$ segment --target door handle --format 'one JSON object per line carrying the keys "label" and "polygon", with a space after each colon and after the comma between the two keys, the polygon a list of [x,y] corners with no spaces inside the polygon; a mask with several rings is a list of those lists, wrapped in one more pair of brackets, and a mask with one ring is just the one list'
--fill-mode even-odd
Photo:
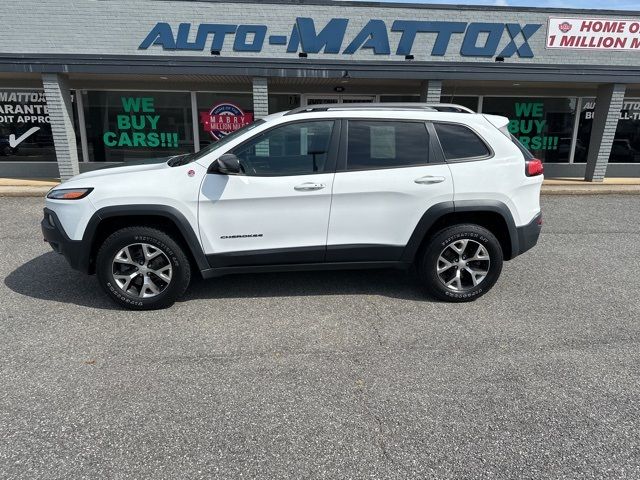
{"label": "door handle", "polygon": [[441,176],[432,176],[429,175],[418,178],[413,181],[418,184],[433,184],[440,183],[445,181],[445,177]]}
{"label": "door handle", "polygon": [[309,182],[308,182],[301,184],[294,187],[295,191],[312,191],[324,189],[326,186],[325,184]]}

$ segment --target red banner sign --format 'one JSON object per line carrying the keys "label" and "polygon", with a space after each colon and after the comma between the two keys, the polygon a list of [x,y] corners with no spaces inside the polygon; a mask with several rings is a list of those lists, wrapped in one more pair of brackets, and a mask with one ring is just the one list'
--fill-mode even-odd
{"label": "red banner sign", "polygon": [[593,19],[571,18],[549,18],[546,47],[551,48],[606,50],[631,50],[640,51],[640,20]]}

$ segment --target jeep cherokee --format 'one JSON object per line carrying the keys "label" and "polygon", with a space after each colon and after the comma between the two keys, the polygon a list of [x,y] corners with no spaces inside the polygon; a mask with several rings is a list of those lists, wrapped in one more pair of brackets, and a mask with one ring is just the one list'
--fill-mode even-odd
{"label": "jeep cherokee", "polygon": [[510,260],[534,246],[541,230],[540,192],[543,166],[507,131],[508,118],[475,113],[455,104],[333,104],[310,106],[270,115],[230,134],[198,152],[176,156],[162,162],[103,169],[78,175],[52,189],[47,196],[41,230],[54,251],[63,254],[73,268],[96,276],[109,297],[129,309],[167,308],[187,290],[193,270],[206,279],[232,273],[392,267],[406,269],[416,266],[425,289],[438,299],[457,302],[473,300],[488,292],[499,278],[504,260]]}

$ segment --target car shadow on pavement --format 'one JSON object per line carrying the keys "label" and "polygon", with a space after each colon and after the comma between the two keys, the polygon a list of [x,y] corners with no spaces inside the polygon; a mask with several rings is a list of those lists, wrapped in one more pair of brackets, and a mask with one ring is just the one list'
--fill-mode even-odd
{"label": "car shadow on pavement", "polygon": [[[195,276],[186,294],[178,301],[182,302],[198,299],[277,297],[294,296],[345,295],[379,295],[403,299],[424,301],[432,299],[426,296],[414,274],[392,269],[376,270],[293,272],[232,275],[206,280]],[[48,252],[28,261],[11,272],[5,279],[4,283],[11,290],[19,294],[34,298],[74,304],[81,306],[113,310],[119,308],[106,297],[94,276],[88,276],[75,271],[69,267],[63,257],[52,252]]]}
{"label": "car shadow on pavement", "polygon": [[63,257],[53,252],[48,252],[32,259],[12,271],[4,280],[5,285],[11,290],[19,294],[37,299],[48,300],[96,308],[113,309],[115,305],[104,295],[95,277],[85,275],[70,268]]}
{"label": "car shadow on pavement", "polygon": [[181,300],[188,301],[193,299],[282,297],[336,295],[378,295],[409,300],[431,300],[420,286],[415,274],[392,269],[354,270],[289,272],[229,275],[207,280],[195,279]]}

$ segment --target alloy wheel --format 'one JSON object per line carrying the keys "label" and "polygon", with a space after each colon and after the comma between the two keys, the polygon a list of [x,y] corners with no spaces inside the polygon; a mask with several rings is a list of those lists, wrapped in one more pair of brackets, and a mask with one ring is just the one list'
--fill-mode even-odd
{"label": "alloy wheel", "polygon": [[490,264],[490,257],[488,251],[483,245],[476,241],[468,239],[462,239],[449,243],[441,252],[437,261],[436,269],[439,280],[443,283],[445,287],[453,291],[459,292],[473,289],[484,280],[489,272]]}
{"label": "alloy wheel", "polygon": [[117,252],[112,262],[112,273],[117,286],[124,292],[130,295],[142,298],[149,298],[161,294],[171,282],[173,271],[171,263],[167,255],[159,248],[146,243],[135,243],[126,246]]}

